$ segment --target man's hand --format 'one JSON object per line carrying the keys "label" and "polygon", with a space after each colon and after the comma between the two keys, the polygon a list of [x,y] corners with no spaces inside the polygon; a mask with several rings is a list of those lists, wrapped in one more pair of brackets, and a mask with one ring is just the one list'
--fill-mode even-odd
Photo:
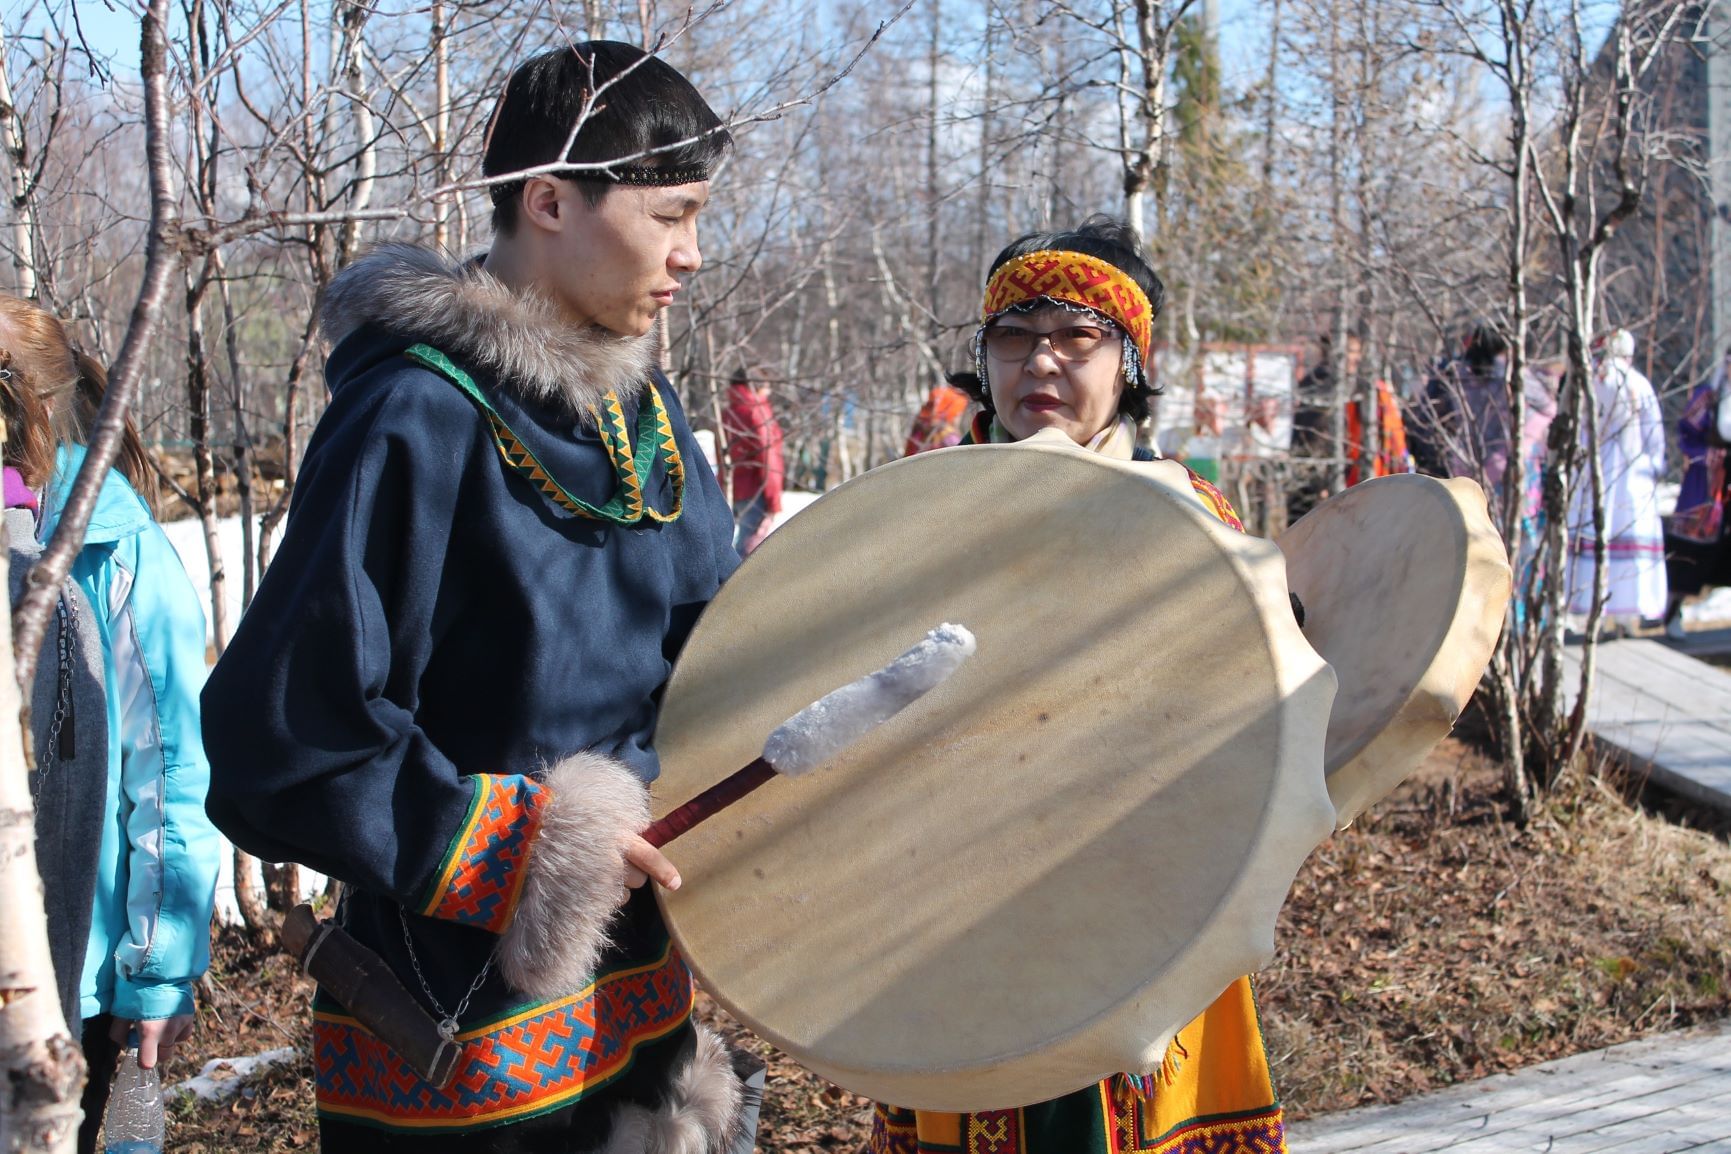
{"label": "man's hand", "polygon": [[136,1027],[138,1033],[138,1059],[141,1069],[153,1069],[161,1061],[169,1060],[176,1046],[191,1035],[196,1021],[195,1015],[185,1014],[163,1019],[137,1020],[113,1018],[110,1038],[123,1047],[128,1044],[130,1032]]}
{"label": "man's hand", "polygon": [[677,890],[681,884],[681,878],[676,868],[658,849],[640,836],[634,834],[626,841],[624,849],[626,891],[622,895],[622,901],[629,898],[629,890],[639,888],[652,879],[668,890]]}

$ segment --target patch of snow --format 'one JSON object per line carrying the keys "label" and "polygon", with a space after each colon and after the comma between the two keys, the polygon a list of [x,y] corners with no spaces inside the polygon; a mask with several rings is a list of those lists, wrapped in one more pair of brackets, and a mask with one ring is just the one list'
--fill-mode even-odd
{"label": "patch of snow", "polygon": [[924,639],[883,668],[830,693],[799,712],[771,734],[764,748],[764,759],[783,775],[795,777],[831,759],[836,753],[949,678],[976,650],[976,640],[967,627],[946,623],[930,631]]}
{"label": "patch of snow", "polygon": [[1731,622],[1731,587],[1714,588],[1692,603],[1686,603],[1683,610],[1683,618],[1686,625],[1693,626]]}
{"label": "patch of snow", "polygon": [[299,1053],[294,1047],[286,1047],[252,1056],[211,1060],[205,1063],[197,1076],[165,1088],[163,1092],[164,1101],[169,1101],[179,1097],[192,1096],[202,1101],[219,1102],[233,1095],[245,1081],[276,1065],[293,1060]]}
{"label": "patch of snow", "polygon": [[777,526],[784,524],[795,515],[802,511],[820,498],[824,494],[801,491],[785,490],[782,499],[783,508],[781,516],[777,519]]}
{"label": "patch of snow", "polygon": [[[188,575],[199,594],[205,615],[207,644],[214,644],[213,614],[211,610],[210,569],[201,523],[195,518],[162,523],[162,528],[179,556]],[[240,518],[233,516],[220,519],[217,528],[224,573],[226,617],[231,634],[241,615],[243,561],[244,555]]]}

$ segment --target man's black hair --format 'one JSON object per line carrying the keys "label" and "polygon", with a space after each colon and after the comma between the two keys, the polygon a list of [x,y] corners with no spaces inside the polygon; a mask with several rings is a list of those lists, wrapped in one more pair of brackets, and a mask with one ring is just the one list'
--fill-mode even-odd
{"label": "man's black hair", "polygon": [[[482,161],[482,174],[492,177],[555,162],[591,92],[606,86],[563,159],[576,163],[626,162],[627,176],[658,172],[705,180],[732,141],[722,122],[688,80],[672,66],[634,46],[614,41],[591,41],[543,53],[520,65],[509,78],[491,120]],[[491,186],[495,231],[509,235],[517,224],[523,181],[513,181]],[[598,204],[617,180],[599,174],[562,176],[578,182],[588,203]],[[672,180],[640,179],[631,183],[684,183]]]}
{"label": "man's black hair", "polygon": [[[1101,214],[1090,217],[1073,230],[1029,233],[1013,241],[1000,252],[991,264],[987,279],[1008,261],[1039,251],[1054,250],[1078,252],[1109,263],[1131,278],[1146,294],[1152,309],[1150,324],[1164,308],[1165,290],[1162,282],[1149,264],[1135,231],[1124,221]],[[1120,399],[1119,412],[1137,422],[1149,416],[1151,398],[1162,390],[1151,383],[1153,367],[1145,364],[1142,384],[1125,390]],[[990,410],[992,405],[987,384],[969,373],[966,380],[951,380]]]}

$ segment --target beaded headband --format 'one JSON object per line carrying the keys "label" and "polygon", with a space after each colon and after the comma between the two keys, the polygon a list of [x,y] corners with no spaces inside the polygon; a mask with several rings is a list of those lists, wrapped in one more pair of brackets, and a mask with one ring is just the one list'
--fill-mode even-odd
{"label": "beaded headband", "polygon": [[1129,337],[1143,361],[1151,354],[1154,310],[1145,292],[1131,277],[1107,261],[1074,251],[1042,250],[1008,260],[993,273],[987,284],[981,315],[983,325],[1017,305],[1040,298],[1081,307],[1097,312],[1119,326]]}
{"label": "beaded headband", "polygon": [[[696,165],[677,168],[656,168],[644,166],[625,166],[606,169],[583,170],[570,175],[575,179],[589,179],[639,187],[669,187],[709,180],[712,175],[706,166]],[[524,181],[511,181],[490,186],[490,197],[495,203],[512,198],[524,187]]]}
{"label": "beaded headband", "polygon": [[707,166],[695,165],[679,168],[659,168],[639,166],[614,168],[611,173],[599,172],[594,174],[595,178],[628,185],[650,187],[664,187],[675,186],[709,180],[711,175]]}

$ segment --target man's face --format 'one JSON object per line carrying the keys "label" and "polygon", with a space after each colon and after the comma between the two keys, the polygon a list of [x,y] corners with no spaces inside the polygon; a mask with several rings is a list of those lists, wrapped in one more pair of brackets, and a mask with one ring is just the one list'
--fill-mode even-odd
{"label": "man's face", "polygon": [[1363,350],[1363,341],[1355,335],[1349,335],[1346,342],[1345,371],[1350,375],[1356,375],[1362,362]]}
{"label": "man's face", "polygon": [[708,181],[665,187],[613,186],[596,206],[589,205],[577,183],[558,180],[559,215],[565,223],[551,240],[556,247],[549,287],[575,319],[626,336],[641,336],[650,330],[661,311],[673,303],[684,278],[697,271],[702,260],[696,237],[696,217],[708,200]]}

